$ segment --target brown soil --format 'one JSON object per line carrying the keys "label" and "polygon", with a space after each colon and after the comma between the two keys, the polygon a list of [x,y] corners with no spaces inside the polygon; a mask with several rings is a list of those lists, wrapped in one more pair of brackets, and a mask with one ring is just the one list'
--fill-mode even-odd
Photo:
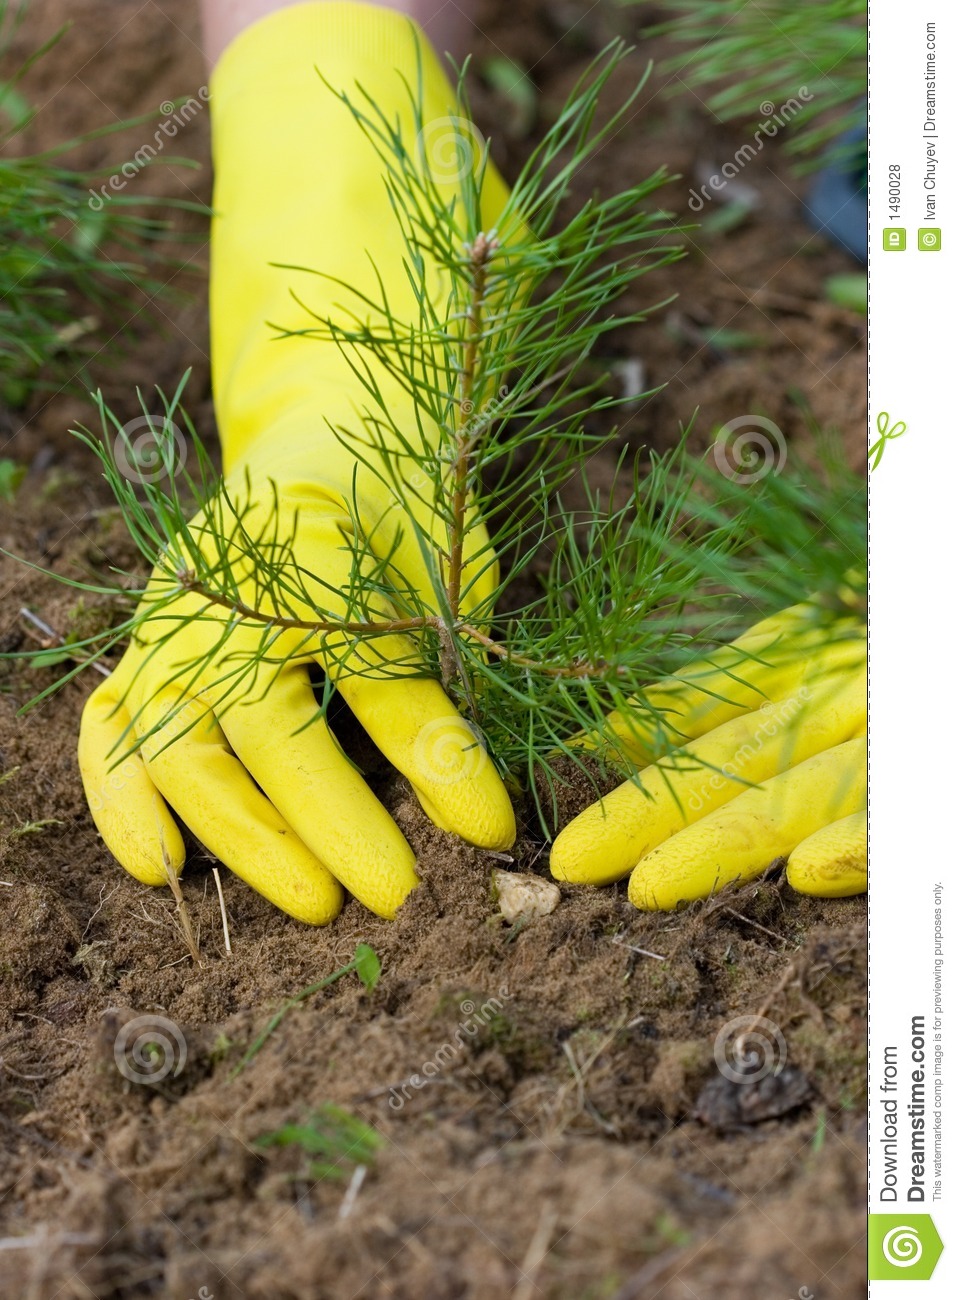
{"label": "brown soil", "polygon": [[[126,878],[103,847],[85,810],[73,751],[87,681],[69,685],[21,720],[16,711],[57,673],[0,664],[0,1018],[0,1270],[3,1294],[37,1300],[150,1296],[279,1298],[626,1297],[853,1297],[864,1296],[864,902],[801,900],[776,876],[677,916],[640,916],[623,889],[568,889],[552,916],[511,930],[496,917],[488,886],[493,860],[429,826],[402,781],[380,772],[377,784],[418,853],[424,884],[391,925],[351,902],[328,931],[312,931],[280,915],[235,879],[223,880],[234,953],[226,956],[210,865],[197,854],[183,881],[204,964],[191,964],[169,895]],[[801,188],[780,151],[770,147],[747,171],[763,202],[748,224],[722,236],[696,237],[693,257],[635,289],[635,303],[678,294],[667,314],[618,340],[619,358],[638,358],[666,392],[634,409],[627,437],[665,443],[700,405],[700,438],[741,413],[764,414],[801,437],[803,398],[817,421],[860,439],[865,379],[860,324],[824,303],[822,280],[851,266],[799,223],[795,195]],[[26,90],[43,109],[32,131],[40,145],[191,93],[204,82],[192,0],[54,0],[36,7],[18,42],[26,50],[69,15],[73,29],[33,73]],[[132,562],[87,455],[65,431],[92,418],[89,399],[65,390],[39,397],[27,412],[0,412],[3,452],[33,467],[12,508],[3,507],[0,546],[74,575]],[[182,296],[158,309],[132,299],[129,338],[104,321],[90,340],[89,370],[125,418],[136,414],[135,384],[172,386],[190,364],[189,409],[212,445],[200,241],[180,251],[194,266],[175,275]],[[533,69],[545,117],[611,31],[637,32],[636,12],[571,0],[484,5],[479,56],[501,49]],[[668,99],[653,80],[640,109],[581,179],[581,193],[648,173],[660,163],[691,177],[697,159],[732,157],[736,142],[689,96]],[[347,1215],[351,1162],[340,1178],[313,1178],[302,1147],[260,1146],[257,1140],[332,1103],[363,1119],[384,1140]],[[713,1040],[730,1019],[762,1015],[786,1035],[789,1068],[742,1094],[716,1073]],[[6,559],[0,565],[3,649],[29,646],[16,611],[27,604],[61,630],[103,612]],[[184,1067],[153,1086],[130,1083],[116,1069],[116,1034],[133,1017],[174,1021],[183,1037]],[[242,1055],[284,1000],[347,962],[360,940],[380,954],[383,977],[370,994],[353,973],[291,1011],[255,1058],[236,1075]],[[200,160],[201,171],[159,167],[134,181],[160,195],[208,197],[207,122],[200,116],[176,139],[176,152]],[[507,136],[507,105],[478,86],[475,109],[511,175],[529,142]],[[137,145],[135,129],[85,147],[86,161],[122,162]],[[724,353],[699,341],[719,326],[760,335],[760,347]],[[542,872],[541,849],[527,833],[517,866]],[[665,201],[683,212],[688,184],[675,183]],[[763,290],[761,309],[741,302],[740,290]]]}

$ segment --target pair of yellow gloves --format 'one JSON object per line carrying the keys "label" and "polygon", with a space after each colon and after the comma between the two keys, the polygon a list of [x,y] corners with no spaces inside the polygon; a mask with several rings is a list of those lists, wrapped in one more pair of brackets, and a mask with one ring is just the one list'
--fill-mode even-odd
{"label": "pair of yellow gloves", "polygon": [[[381,479],[343,447],[331,428],[355,426],[363,395],[337,345],[299,337],[276,340],[270,324],[306,329],[314,322],[289,294],[294,275],[275,263],[332,270],[341,281],[376,296],[370,249],[385,279],[393,313],[416,313],[379,159],[344,105],[321,84],[315,68],[336,88],[364,87],[409,139],[415,128],[409,93],[421,59],[424,122],[437,122],[454,112],[454,95],[435,57],[412,23],[387,9],[328,1],[285,8],[246,30],[225,52],[213,76],[215,190],[211,290],[213,379],[227,486],[249,503],[248,532],[268,523],[278,539],[295,537],[295,564],[316,579],[316,605],[330,608],[330,589],[348,591],[354,557],[341,540],[357,509],[363,534],[418,591],[433,590],[428,567]],[[183,866],[186,850],[174,813],[215,856],[278,907],[302,921],[323,925],[337,916],[346,889],[374,912],[391,918],[417,883],[414,852],[317,715],[307,667],[310,659],[331,674],[350,709],[388,760],[408,778],[432,822],[485,849],[507,850],[516,833],[513,807],[491,760],[474,742],[439,683],[423,677],[356,672],[358,646],[348,667],[319,640],[289,629],[251,675],[238,700],[220,709],[222,677],[257,654],[262,628],[228,619],[191,592],[149,615],[147,603],[169,591],[155,576],[138,632],[117,668],[89,699],[80,731],[79,762],[87,797],[104,841],[123,866],[145,884],[162,884]],[[647,766],[640,785],[629,782],[567,826],[552,848],[551,868],[557,879],[602,884],[632,873],[630,897],[641,908],[667,908],[763,870],[773,858],[790,856],[790,883],[811,893],[844,894],[863,889],[863,642],[858,628],[836,641],[816,633],[808,606],[783,613],[649,695],[688,748],[658,765],[641,712],[614,720],[623,747]],[[312,276],[303,295],[313,312],[334,314],[344,292]],[[374,641],[374,656],[409,665],[415,644],[399,634]],[[483,189],[483,220],[492,230],[507,194],[490,168]],[[256,605],[256,576],[237,552],[238,598]],[[412,400],[383,372],[380,382],[416,428]],[[472,600],[488,596],[489,572],[472,583]],[[194,527],[198,545],[208,546],[207,523]],[[307,578],[300,617],[311,616]]]}

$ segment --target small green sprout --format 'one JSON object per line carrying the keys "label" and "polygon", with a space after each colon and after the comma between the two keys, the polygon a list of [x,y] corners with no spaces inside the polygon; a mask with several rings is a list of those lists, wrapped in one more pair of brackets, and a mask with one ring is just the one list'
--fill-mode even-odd
{"label": "small green sprout", "polygon": [[336,1105],[327,1103],[302,1123],[286,1125],[257,1139],[255,1145],[261,1148],[297,1148],[308,1160],[305,1173],[310,1180],[342,1180],[357,1166],[369,1167],[374,1161],[377,1152],[384,1144],[383,1138],[363,1121]]}

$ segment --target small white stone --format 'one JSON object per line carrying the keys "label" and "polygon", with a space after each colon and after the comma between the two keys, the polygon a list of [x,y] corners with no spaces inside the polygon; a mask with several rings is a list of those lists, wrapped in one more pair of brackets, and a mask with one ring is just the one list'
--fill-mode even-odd
{"label": "small white stone", "polygon": [[561,900],[561,892],[557,885],[532,874],[510,872],[500,869],[493,869],[492,879],[501,913],[507,922],[513,923],[520,919],[527,921],[547,915],[554,911]]}

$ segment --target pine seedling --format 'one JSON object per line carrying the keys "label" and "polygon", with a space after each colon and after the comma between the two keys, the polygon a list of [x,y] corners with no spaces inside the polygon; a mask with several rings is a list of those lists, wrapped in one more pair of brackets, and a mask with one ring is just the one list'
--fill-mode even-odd
{"label": "pine seedling", "polygon": [[[649,202],[665,179],[663,172],[608,198],[572,199],[572,182],[584,164],[623,123],[643,85],[603,124],[598,115],[601,91],[628,51],[617,41],[602,54],[576,88],[518,177],[496,230],[483,230],[480,215],[488,152],[464,175],[453,197],[438,185],[416,143],[425,123],[407,140],[361,89],[340,96],[378,152],[394,215],[402,232],[417,314],[413,320],[396,317],[385,294],[355,301],[352,315],[316,316],[302,334],[342,349],[366,397],[355,423],[333,430],[397,502],[430,570],[431,590],[413,589],[374,546],[355,499],[342,545],[352,547],[352,582],[323,601],[323,580],[296,564],[295,538],[277,534],[278,508],[263,523],[242,491],[217,482],[195,436],[198,478],[182,473],[138,486],[119,470],[112,450],[125,428],[98,396],[103,438],[79,431],[100,460],[131,535],[154,572],[148,600],[123,624],[72,646],[88,661],[108,652],[150,620],[152,644],[158,648],[194,618],[211,621],[217,644],[204,657],[178,664],[175,682],[185,698],[199,679],[219,715],[240,699],[262,663],[312,662],[318,645],[344,670],[385,675],[429,674],[441,681],[501,770],[536,791],[540,774],[554,788],[561,756],[593,773],[575,736],[590,735],[592,757],[622,759],[605,719],[655,680],[720,641],[743,605],[754,618],[762,611],[759,572],[783,523],[775,514],[784,496],[800,531],[816,482],[785,487],[699,482],[683,438],[671,453],[624,457],[611,499],[587,489],[584,509],[566,507],[561,492],[573,475],[587,484],[588,457],[615,437],[613,399],[584,365],[607,333],[645,318],[654,304],[616,315],[615,305],[644,275],[681,255],[675,225]],[[767,600],[814,591],[814,550],[779,575]],[[159,731],[166,746],[196,723],[176,709],[115,754],[116,763]],[[193,429],[181,405],[183,383],[166,403],[156,431],[158,455],[170,454],[169,428]],[[419,417],[412,428],[396,420],[377,377],[383,368],[411,398]],[[415,649],[406,663],[354,652],[400,630]],[[220,650],[235,627],[258,629],[257,648],[238,661]],[[494,574],[498,555],[505,571],[482,600],[475,593],[476,573]],[[255,575],[255,600],[240,597],[239,573]],[[298,632],[296,648],[279,652],[279,636]],[[435,295],[434,266],[445,276],[445,295]],[[467,106],[460,83],[459,117],[467,125]],[[476,530],[482,516],[489,524],[488,542]],[[337,281],[344,303],[354,290]],[[326,680],[320,710],[332,695]]]}

